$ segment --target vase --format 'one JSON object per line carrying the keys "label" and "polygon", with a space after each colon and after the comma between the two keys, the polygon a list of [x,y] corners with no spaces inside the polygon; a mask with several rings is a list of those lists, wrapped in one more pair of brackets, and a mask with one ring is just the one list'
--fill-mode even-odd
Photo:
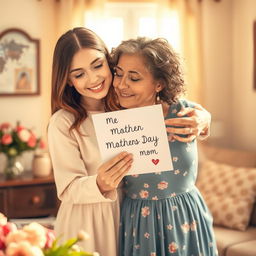
{"label": "vase", "polygon": [[5,179],[14,179],[21,175],[21,174],[24,170],[24,168],[20,162],[17,156],[8,156],[7,159],[6,163],[6,167],[4,169],[4,173]]}
{"label": "vase", "polygon": [[43,153],[39,153],[35,154],[32,163],[32,170],[34,177],[45,177],[49,176],[52,172],[52,166],[50,157],[48,153],[46,152],[41,152]]}

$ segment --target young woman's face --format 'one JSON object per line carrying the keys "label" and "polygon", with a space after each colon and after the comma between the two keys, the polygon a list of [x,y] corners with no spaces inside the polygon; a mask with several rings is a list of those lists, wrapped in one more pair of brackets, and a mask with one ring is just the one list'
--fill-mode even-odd
{"label": "young woman's face", "polygon": [[161,90],[162,86],[158,82],[153,79],[153,77],[145,65],[142,57],[137,55],[123,54],[119,59],[118,63],[115,69],[115,74],[113,84],[119,100],[120,105],[125,108],[130,108],[146,106],[155,104],[156,98],[156,94]]}
{"label": "young woman's face", "polygon": [[83,48],[77,52],[74,56],[72,60],[70,69],[68,77],[68,81],[70,86],[74,86],[79,93],[85,98],[91,98],[100,100],[100,99],[104,98],[107,94],[112,81],[112,74],[109,67],[107,60],[104,54],[100,51],[88,48]]}

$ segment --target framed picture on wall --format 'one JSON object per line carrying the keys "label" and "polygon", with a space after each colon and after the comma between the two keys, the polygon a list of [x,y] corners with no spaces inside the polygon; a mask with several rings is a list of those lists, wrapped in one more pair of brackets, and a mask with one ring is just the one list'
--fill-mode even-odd
{"label": "framed picture on wall", "polygon": [[0,96],[17,96],[40,95],[40,84],[39,53],[39,46],[40,48],[39,40],[31,38],[28,33],[20,29],[14,28],[10,28],[0,33]]}

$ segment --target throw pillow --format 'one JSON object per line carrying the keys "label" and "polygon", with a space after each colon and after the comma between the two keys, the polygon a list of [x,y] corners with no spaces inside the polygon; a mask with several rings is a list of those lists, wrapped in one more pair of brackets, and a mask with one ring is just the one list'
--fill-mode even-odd
{"label": "throw pillow", "polygon": [[210,160],[205,160],[200,166],[199,175],[197,181],[197,186],[201,192],[205,200],[207,205],[213,216],[213,224],[244,231],[247,227],[249,223],[252,210],[256,195],[256,168],[238,167],[233,166],[222,163],[218,163]]}

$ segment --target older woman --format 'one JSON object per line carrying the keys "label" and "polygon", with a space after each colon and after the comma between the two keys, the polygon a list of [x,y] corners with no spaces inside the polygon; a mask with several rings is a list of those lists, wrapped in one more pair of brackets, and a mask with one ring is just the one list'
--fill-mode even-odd
{"label": "older woman", "polygon": [[[124,189],[126,193],[121,209],[120,248],[120,256],[153,256],[180,255],[188,256],[203,255],[212,256],[217,255],[215,240],[212,228],[212,218],[195,184],[197,173],[197,148],[196,139],[185,143],[176,139],[176,135],[172,135],[173,139],[169,142],[174,169],[160,173],[153,173],[128,176],[124,177]],[[158,103],[162,105],[163,111],[167,124],[171,124],[171,120],[175,120],[179,111],[187,106],[193,108],[195,104],[181,98],[184,88],[184,83],[178,58],[166,40],[162,39],[151,40],[144,38],[139,38],[122,42],[113,52],[113,60],[116,65],[113,83],[117,97],[117,103],[124,108],[132,108],[151,105]],[[181,133],[186,134],[187,128],[179,128],[185,130]],[[169,132],[173,133],[173,128],[167,128]]]}

